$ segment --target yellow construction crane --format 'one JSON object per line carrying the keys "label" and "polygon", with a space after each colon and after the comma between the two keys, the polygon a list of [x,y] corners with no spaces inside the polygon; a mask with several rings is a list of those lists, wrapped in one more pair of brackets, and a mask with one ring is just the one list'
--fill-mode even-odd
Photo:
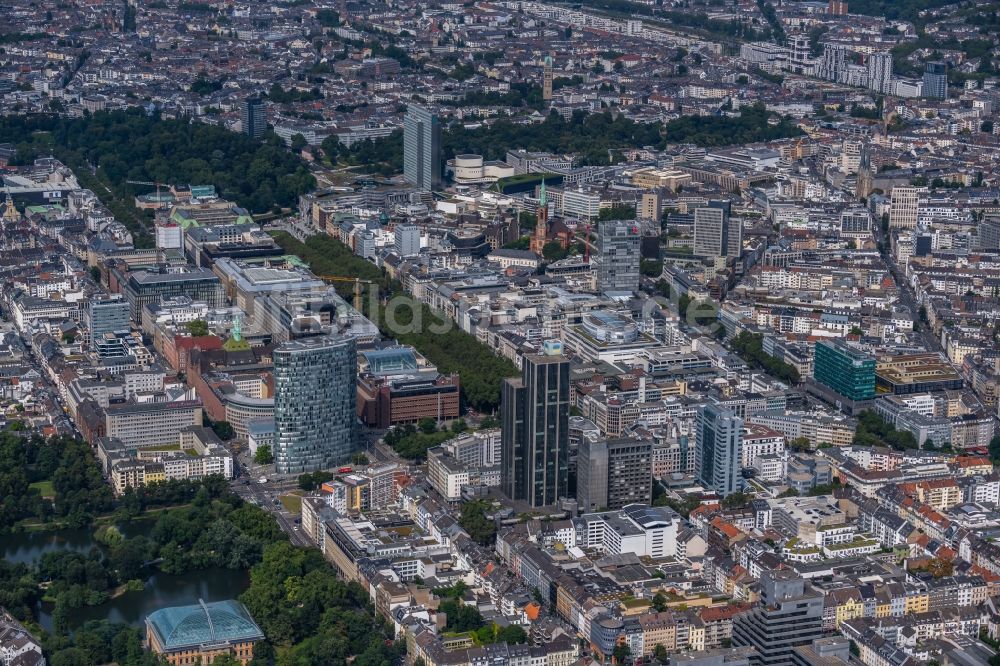
{"label": "yellow construction crane", "polygon": [[346,282],[354,284],[354,307],[360,314],[361,310],[361,284],[374,285],[376,282],[355,277],[336,276],[320,275],[319,278],[325,281],[336,282]]}

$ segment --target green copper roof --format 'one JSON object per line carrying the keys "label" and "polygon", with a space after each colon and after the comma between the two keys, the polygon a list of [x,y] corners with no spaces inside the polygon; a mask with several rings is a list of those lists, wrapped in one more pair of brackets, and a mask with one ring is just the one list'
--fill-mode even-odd
{"label": "green copper roof", "polygon": [[231,337],[223,343],[222,347],[226,352],[246,351],[250,350],[251,346],[246,340],[238,340]]}

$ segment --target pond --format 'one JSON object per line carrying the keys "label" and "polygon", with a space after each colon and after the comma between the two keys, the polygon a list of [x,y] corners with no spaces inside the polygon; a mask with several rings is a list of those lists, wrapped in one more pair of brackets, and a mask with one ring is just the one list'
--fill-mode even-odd
{"label": "pond", "polygon": [[65,530],[29,532],[7,535],[0,537],[0,553],[7,562],[14,563],[29,563],[39,558],[45,553],[57,550],[72,550],[85,552],[97,544],[93,540],[91,529],[63,529]]}
{"label": "pond", "polygon": [[[149,613],[164,607],[196,604],[199,599],[209,602],[237,598],[249,587],[249,575],[248,571],[214,568],[188,572],[184,574],[174,575],[157,572],[146,579],[144,591],[127,592],[98,606],[86,607],[72,611],[73,625],[78,626],[90,620],[106,619],[112,622],[122,622],[140,627]],[[48,630],[52,629],[51,604],[42,604],[39,613],[39,623]]]}
{"label": "pond", "polygon": [[[152,569],[143,591],[127,592],[101,605],[74,610],[72,614],[74,627],[90,620],[106,619],[113,622],[123,622],[138,626],[143,624],[146,615],[162,607],[195,604],[200,598],[207,602],[236,598],[249,587],[249,575],[248,571],[214,568],[189,572],[178,575],[166,574]],[[0,553],[6,561],[14,563],[30,563],[48,552],[62,549],[86,552],[93,547],[104,548],[92,539],[92,529],[43,531],[0,536]],[[121,532],[130,537],[145,533],[152,525],[148,522],[139,521],[121,526]],[[39,622],[47,631],[52,629],[51,604],[41,604],[38,613]]]}

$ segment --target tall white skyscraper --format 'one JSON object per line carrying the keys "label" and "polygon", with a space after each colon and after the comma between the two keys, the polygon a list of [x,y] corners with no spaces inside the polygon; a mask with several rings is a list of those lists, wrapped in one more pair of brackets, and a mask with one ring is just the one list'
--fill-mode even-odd
{"label": "tall white skyscraper", "polygon": [[818,76],[825,79],[842,83],[846,81],[849,49],[846,46],[833,44],[825,44],[822,59],[819,64]]}
{"label": "tall white skyscraper", "polygon": [[856,173],[860,167],[861,157],[864,145],[861,141],[847,141],[845,140],[842,145],[841,152],[841,168],[844,172],[849,174]]}
{"label": "tall white skyscraper", "polygon": [[885,94],[892,94],[893,59],[892,54],[888,52],[881,52],[870,55],[868,61],[868,89]]}
{"label": "tall white skyscraper", "polygon": [[432,191],[440,188],[441,180],[441,131],[439,117],[425,108],[409,105],[404,120],[404,176],[407,181],[423,189]]}
{"label": "tall white skyscraper", "polygon": [[811,47],[810,41],[807,35],[801,34],[796,35],[792,35],[789,39],[790,46],[788,67],[791,72],[798,74],[813,75],[815,67],[815,62],[810,55]]}

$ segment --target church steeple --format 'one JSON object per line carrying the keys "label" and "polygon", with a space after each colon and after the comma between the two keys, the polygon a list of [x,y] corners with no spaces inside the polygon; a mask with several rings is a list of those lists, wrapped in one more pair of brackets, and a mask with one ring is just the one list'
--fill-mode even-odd
{"label": "church steeple", "polygon": [[228,352],[250,351],[250,344],[242,336],[242,322],[241,318],[238,314],[234,319],[229,339],[223,343],[223,349]]}
{"label": "church steeple", "polygon": [[870,145],[866,142],[862,147],[857,178],[856,194],[859,199],[867,199],[871,194],[874,188],[873,175],[871,165]]}
{"label": "church steeple", "polygon": [[548,208],[546,186],[543,178],[540,189],[539,202],[536,215],[536,226],[535,231],[530,243],[530,250],[540,255],[547,241],[548,233]]}
{"label": "church steeple", "polygon": [[0,220],[4,225],[16,223],[20,221],[20,215],[13,201],[9,188],[7,187],[2,218]]}

